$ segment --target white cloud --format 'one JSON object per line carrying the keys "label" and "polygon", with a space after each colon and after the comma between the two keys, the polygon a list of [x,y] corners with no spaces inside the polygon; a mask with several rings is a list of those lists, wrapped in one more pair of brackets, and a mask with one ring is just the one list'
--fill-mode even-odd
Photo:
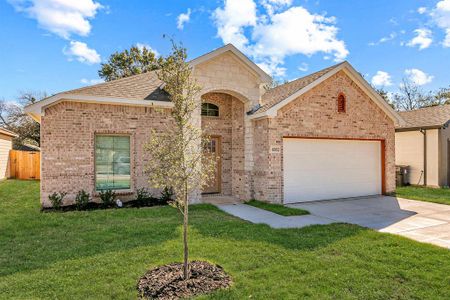
{"label": "white cloud", "polygon": [[90,19],[94,18],[99,9],[103,7],[101,4],[92,0],[35,0],[8,0],[15,8],[18,11],[26,13],[29,17],[37,20],[39,26],[66,39],[70,38],[73,33],[81,36],[86,36],[90,33],[91,29]]}
{"label": "white cloud", "polygon": [[266,73],[271,74],[276,77],[284,77],[286,74],[286,70],[288,70],[284,67],[280,67],[278,63],[267,60],[259,63],[258,62],[258,66],[266,72]]}
{"label": "white cloud", "polygon": [[186,13],[181,13],[177,18],[177,27],[179,30],[183,30],[184,28],[184,24],[189,22],[190,20],[191,10],[189,7]]}
{"label": "white cloud", "polygon": [[443,42],[443,46],[446,47],[450,47],[450,28],[446,30],[446,36]]}
{"label": "white cloud", "polygon": [[275,12],[285,7],[288,7],[292,5],[293,0],[261,0],[261,2],[262,6],[266,9],[268,14],[271,15]]}
{"label": "white cloud", "polygon": [[371,83],[375,86],[383,87],[384,86],[390,86],[392,85],[391,76],[389,73],[382,71],[377,71],[377,72],[372,78]]}
{"label": "white cloud", "polygon": [[425,7],[419,7],[417,10],[417,11],[419,14],[423,14],[427,12],[427,8]]}
{"label": "white cloud", "polygon": [[101,58],[99,54],[97,53],[95,49],[92,49],[88,47],[86,43],[81,42],[77,41],[70,41],[70,45],[68,49],[64,48],[63,53],[68,56],[69,56],[69,60],[75,58],[80,62],[88,64],[94,64],[99,63],[101,62]]}
{"label": "white cloud", "polygon": [[346,58],[349,53],[344,42],[336,37],[339,29],[335,26],[335,18],[311,13],[306,9],[300,6],[292,6],[292,0],[265,0],[261,2],[266,13],[258,12],[256,4],[253,0],[224,0],[224,6],[216,9],[213,14],[213,18],[218,31],[218,35],[225,44],[232,43],[254,59],[263,69],[268,70],[274,75],[284,74],[285,70],[283,66],[285,57],[300,54],[310,56],[320,52],[334,56],[336,61],[341,61]]}
{"label": "white cloud", "polygon": [[149,50],[149,51],[154,53],[157,58],[158,56],[159,58],[160,54],[157,50],[153,48],[149,45],[144,43],[136,43],[136,47],[140,49],[142,51],[143,48],[145,48]]}
{"label": "white cloud", "polygon": [[416,35],[416,36],[407,43],[406,45],[410,47],[418,46],[420,51],[421,50],[428,48],[431,44],[433,40],[432,39],[432,34],[431,30],[424,28],[420,28],[415,30],[414,31]]}
{"label": "white cloud", "polygon": [[281,13],[275,14],[270,18],[270,23],[257,25],[253,33],[253,37],[256,42],[253,48],[254,53],[258,56],[274,56],[281,60],[287,55],[302,54],[309,56],[318,52],[322,52],[334,55],[336,60],[341,61],[349,54],[343,41],[336,38],[338,30],[333,24],[333,19],[320,15],[312,14],[302,7],[292,7]]}
{"label": "white cloud", "polygon": [[420,86],[429,83],[433,80],[434,76],[426,74],[426,73],[418,69],[412,68],[414,69],[407,69],[405,70],[405,74],[409,80]]}
{"label": "white cloud", "polygon": [[375,46],[393,40],[397,37],[397,33],[393,32],[389,34],[389,36],[384,37],[380,38],[377,42],[371,42],[370,41],[369,46]]}
{"label": "white cloud", "polygon": [[90,79],[82,78],[80,81],[82,84],[91,85],[102,83],[105,81],[101,79]]}
{"label": "white cloud", "polygon": [[446,47],[450,47],[450,0],[444,0],[437,3],[435,8],[434,8],[430,14],[435,24],[440,28],[444,30],[446,36],[443,42],[443,46]]}
{"label": "white cloud", "polygon": [[248,40],[244,33],[244,28],[250,26],[255,26],[257,22],[256,9],[256,3],[252,0],[225,0],[225,4],[223,8],[217,8],[213,13],[213,17],[218,31],[218,35],[225,44],[231,43],[242,50],[245,50]]}
{"label": "white cloud", "polygon": [[309,67],[308,64],[303,62],[298,68],[298,70],[302,71],[303,72],[309,71],[308,70]]}

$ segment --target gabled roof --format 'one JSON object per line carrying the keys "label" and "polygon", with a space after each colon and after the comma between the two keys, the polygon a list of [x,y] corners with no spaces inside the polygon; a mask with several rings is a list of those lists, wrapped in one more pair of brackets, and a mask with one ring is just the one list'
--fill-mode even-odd
{"label": "gabled roof", "polygon": [[[156,72],[153,71],[115,80],[59,93],[30,105],[25,108],[25,112],[39,122],[44,108],[57,103],[62,100],[67,99],[75,101],[96,103],[144,106],[154,106],[171,107],[174,105],[169,101],[168,94],[163,90],[164,85],[162,81],[158,79]],[[199,57],[189,62],[193,67],[216,57],[226,52],[231,52],[251,71],[260,78],[261,82],[266,83],[272,81],[271,77],[235,47],[230,44],[224,46]]]}
{"label": "gabled roof", "polygon": [[123,98],[141,100],[146,100],[169,101],[168,95],[160,88],[163,82],[159,80],[155,71],[134,75],[124,78],[89,86],[67,91],[58,94],[81,95],[103,97]]}
{"label": "gabled roof", "polygon": [[168,94],[162,89],[162,81],[159,80],[155,71],[134,75],[127,77],[81,88],[67,91],[59,93],[30,105],[25,107],[25,112],[29,114],[32,118],[39,122],[44,108],[57,103],[65,99],[69,99],[73,101],[92,103],[99,103],[117,105],[150,106],[172,107],[174,105],[169,101]]}
{"label": "gabled roof", "polygon": [[381,108],[396,124],[402,125],[404,122],[402,118],[367,82],[347,61],[338,64],[324,69],[307,76],[282,85],[274,88],[266,92],[263,97],[267,102],[267,103],[252,113],[249,117],[254,119],[268,117],[275,117],[279,109],[291,102],[337,73],[343,71]]}
{"label": "gabled roof", "polygon": [[11,131],[4,128],[0,127],[0,134],[6,135],[12,137],[17,137],[19,136],[15,133]]}
{"label": "gabled roof", "polygon": [[263,83],[268,83],[272,81],[271,76],[264,71],[256,64],[246,56],[232,44],[228,44],[203,55],[192,60],[190,63],[193,66],[197,65],[214,58],[220,55],[229,51],[235,55],[238,59],[259,76]]}
{"label": "gabled roof", "polygon": [[450,125],[450,105],[442,105],[440,106],[435,106],[418,109],[416,110],[399,112],[405,121],[405,124],[401,126],[397,126],[397,130],[405,130],[409,129],[411,130],[423,128],[439,128]]}
{"label": "gabled roof", "polygon": [[341,63],[321,70],[306,76],[297,79],[284,84],[280,85],[269,90],[262,96],[263,103],[267,103],[257,111],[258,113],[266,111],[272,107],[295,93],[313,82],[329,72],[338,66],[343,63]]}

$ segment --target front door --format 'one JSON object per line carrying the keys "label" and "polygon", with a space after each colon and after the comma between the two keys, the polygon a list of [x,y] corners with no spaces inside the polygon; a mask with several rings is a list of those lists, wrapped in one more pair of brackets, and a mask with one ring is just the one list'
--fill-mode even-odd
{"label": "front door", "polygon": [[212,176],[203,191],[204,194],[215,193],[221,193],[221,150],[220,137],[211,137],[209,143],[206,145],[204,153],[205,156],[215,156],[217,159],[215,167],[215,171],[214,176]]}

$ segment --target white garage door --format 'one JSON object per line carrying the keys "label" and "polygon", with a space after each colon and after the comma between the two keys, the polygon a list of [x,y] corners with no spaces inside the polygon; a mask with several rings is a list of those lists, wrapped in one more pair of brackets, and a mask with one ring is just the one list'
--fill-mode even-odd
{"label": "white garage door", "polygon": [[283,142],[284,192],[284,203],[290,203],[341,198],[381,194],[381,147],[379,141],[365,141],[318,139],[305,139],[285,138]]}

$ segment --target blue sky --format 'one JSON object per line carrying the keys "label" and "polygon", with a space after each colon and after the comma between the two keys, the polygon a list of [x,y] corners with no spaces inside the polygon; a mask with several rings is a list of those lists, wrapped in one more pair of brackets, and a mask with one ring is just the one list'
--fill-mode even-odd
{"label": "blue sky", "polygon": [[14,100],[20,90],[46,91],[50,94],[98,82],[97,70],[112,52],[125,49],[134,44],[146,45],[163,55],[168,53],[171,44],[161,36],[166,34],[183,43],[192,58],[231,42],[280,81],[289,80],[306,75],[344,59],[348,61],[371,82],[390,91],[396,91],[403,77],[407,77],[421,85],[424,90],[450,86],[450,0],[434,1],[396,1],[330,0],[326,1],[268,0],[185,1],[179,0],[151,1],[59,0],[0,0],[0,98]]}

